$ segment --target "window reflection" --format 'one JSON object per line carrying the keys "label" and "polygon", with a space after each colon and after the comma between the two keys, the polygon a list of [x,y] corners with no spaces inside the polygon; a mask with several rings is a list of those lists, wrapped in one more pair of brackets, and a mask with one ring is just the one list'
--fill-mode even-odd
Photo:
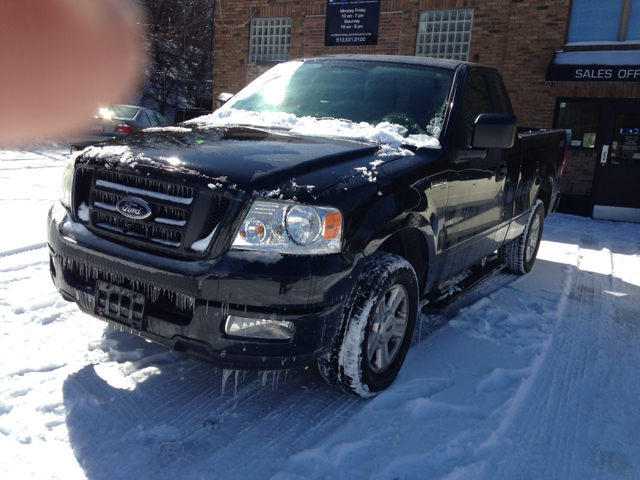
{"label": "window reflection", "polygon": [[570,148],[581,148],[594,149],[595,147],[598,119],[600,112],[600,104],[597,102],[573,101],[560,102],[558,113],[557,128],[568,129],[571,133],[571,139]]}

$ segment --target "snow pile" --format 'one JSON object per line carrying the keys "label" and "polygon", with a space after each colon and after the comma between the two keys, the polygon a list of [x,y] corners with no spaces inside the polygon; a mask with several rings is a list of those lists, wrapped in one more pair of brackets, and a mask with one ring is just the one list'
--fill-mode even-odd
{"label": "snow pile", "polygon": [[200,253],[205,252],[214,236],[217,229],[217,224],[216,227],[211,231],[207,237],[198,240],[193,243],[190,248],[194,251]]}
{"label": "snow pile", "polygon": [[402,148],[402,145],[410,145],[418,147],[440,148],[440,144],[437,138],[425,135],[405,138],[407,129],[399,125],[386,122],[382,122],[374,126],[365,122],[356,123],[343,119],[321,119],[310,117],[299,117],[289,113],[264,111],[260,113],[230,108],[222,108],[208,115],[184,123],[196,125],[201,128],[225,127],[237,125],[272,128],[286,128],[290,134],[316,137],[341,138],[375,143],[381,145],[379,154],[384,156],[393,155],[413,155],[412,151]]}

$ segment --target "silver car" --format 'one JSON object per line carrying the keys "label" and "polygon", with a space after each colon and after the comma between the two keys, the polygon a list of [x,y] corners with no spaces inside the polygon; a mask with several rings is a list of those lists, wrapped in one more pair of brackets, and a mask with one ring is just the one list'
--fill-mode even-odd
{"label": "silver car", "polygon": [[165,126],[169,124],[164,116],[153,110],[138,106],[128,105],[114,105],[108,108],[100,108],[98,113],[94,118],[88,129],[73,135],[67,139],[70,146],[71,150],[83,148],[115,137],[124,136],[134,132],[140,131],[146,128]]}

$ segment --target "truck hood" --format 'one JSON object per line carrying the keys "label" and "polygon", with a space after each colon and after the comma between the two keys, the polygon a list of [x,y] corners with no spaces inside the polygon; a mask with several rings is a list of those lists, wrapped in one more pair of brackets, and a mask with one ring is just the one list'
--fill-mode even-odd
{"label": "truck hood", "polygon": [[[192,177],[188,180],[214,185],[218,188],[230,187],[247,191],[273,190],[289,186],[304,187],[317,193],[326,189],[343,179],[359,174],[373,162],[379,161],[377,154],[379,146],[375,144],[352,140],[290,135],[285,131],[247,127],[216,128],[204,130],[175,127],[174,129],[134,134],[123,140],[108,142],[83,150],[77,158],[77,162],[103,165],[120,170],[131,170],[150,175],[160,174],[178,177]],[[385,156],[383,160],[388,161],[398,156]]]}

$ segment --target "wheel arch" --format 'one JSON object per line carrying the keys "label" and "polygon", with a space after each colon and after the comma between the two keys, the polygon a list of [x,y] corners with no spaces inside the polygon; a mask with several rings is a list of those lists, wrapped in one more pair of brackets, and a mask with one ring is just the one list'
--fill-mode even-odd
{"label": "wheel arch", "polygon": [[417,276],[420,292],[424,291],[424,287],[426,283],[429,263],[429,250],[426,238],[422,231],[417,228],[404,228],[393,234],[384,240],[378,247],[376,251],[389,253],[404,258],[413,268]]}

